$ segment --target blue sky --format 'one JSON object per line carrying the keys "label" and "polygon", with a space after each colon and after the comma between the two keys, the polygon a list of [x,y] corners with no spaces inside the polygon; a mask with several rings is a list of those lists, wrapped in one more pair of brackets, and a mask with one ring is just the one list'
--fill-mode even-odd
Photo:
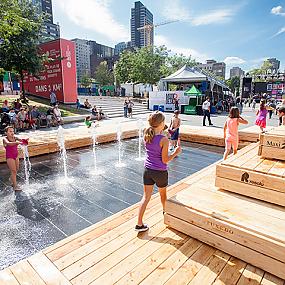
{"label": "blue sky", "polygon": [[[154,22],[158,23],[170,20],[180,20],[178,22],[155,28],[155,45],[165,44],[171,51],[191,55],[202,63],[207,59],[213,59],[225,61],[227,65],[227,71],[233,66],[239,66],[246,71],[259,66],[265,58],[275,57],[281,61],[282,71],[285,67],[285,0],[242,0],[238,1],[230,0],[145,0],[141,2],[154,14]],[[60,22],[62,37],[69,39],[77,37],[96,41],[100,43],[112,46],[121,41],[130,41],[130,10],[133,6],[134,1],[122,0],[53,0],[54,22]]]}

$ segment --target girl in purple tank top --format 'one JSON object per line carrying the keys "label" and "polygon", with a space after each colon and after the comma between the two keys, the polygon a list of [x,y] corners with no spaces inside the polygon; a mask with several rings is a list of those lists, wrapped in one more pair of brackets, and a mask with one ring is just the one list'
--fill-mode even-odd
{"label": "girl in purple tank top", "polygon": [[261,100],[260,104],[260,108],[257,112],[256,115],[257,115],[255,123],[257,125],[260,127],[261,132],[264,132],[264,130],[266,127],[266,119],[268,111],[267,110],[265,104],[265,100]]}
{"label": "girl in purple tank top", "polygon": [[162,205],[163,207],[163,212],[165,208],[165,203],[167,198],[166,193],[166,188],[168,184],[168,178],[167,163],[169,162],[181,152],[181,148],[179,144],[171,155],[168,154],[169,142],[167,138],[162,133],[165,127],[165,117],[162,112],[156,111],[150,115],[148,119],[149,127],[145,131],[144,136],[146,155],[144,166],[145,168],[143,176],[144,190],[144,194],[139,208],[138,221],[135,230],[140,232],[145,231],[149,229],[148,225],[143,223],[143,216],[147,206],[148,202],[150,201],[154,186],[155,183],[159,190]]}
{"label": "girl in purple tank top", "polygon": [[21,189],[18,189],[17,184],[16,178],[17,172],[19,169],[18,144],[27,144],[29,140],[25,139],[21,140],[14,136],[14,128],[11,126],[9,126],[5,128],[6,137],[4,137],[3,142],[3,144],[6,150],[6,158],[7,164],[10,170],[11,175],[10,177],[13,187],[14,191],[18,191]]}

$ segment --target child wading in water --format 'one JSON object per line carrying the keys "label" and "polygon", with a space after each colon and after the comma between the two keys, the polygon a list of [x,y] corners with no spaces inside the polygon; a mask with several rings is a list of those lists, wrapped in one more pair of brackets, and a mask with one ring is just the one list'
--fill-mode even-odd
{"label": "child wading in water", "polygon": [[268,111],[267,110],[265,104],[265,100],[261,100],[260,105],[260,107],[256,114],[257,115],[255,123],[256,126],[257,124],[260,128],[261,132],[264,132],[264,130],[266,127],[266,119]]}
{"label": "child wading in water", "polygon": [[231,150],[232,147],[233,149],[233,153],[236,154],[237,152],[239,138],[238,137],[238,129],[239,123],[246,124],[248,124],[248,121],[244,119],[240,116],[239,108],[237,107],[232,107],[230,110],[229,116],[224,125],[224,132],[225,146],[225,150],[223,158],[225,160],[229,154]]}
{"label": "child wading in water", "polygon": [[175,110],[174,112],[174,116],[171,119],[171,121],[169,129],[169,133],[171,134],[171,139],[170,137],[171,143],[171,150],[173,150],[177,145],[178,140],[179,136],[179,130],[181,123],[181,119],[178,117],[180,113],[179,110]]}
{"label": "child wading in water", "polygon": [[160,193],[161,201],[164,210],[167,196],[166,195],[166,188],[168,184],[168,178],[167,163],[169,162],[181,152],[181,148],[179,144],[171,156],[168,154],[169,142],[168,140],[162,133],[165,127],[165,118],[163,113],[157,111],[153,113],[149,116],[148,121],[150,126],[145,130],[144,137],[146,153],[146,157],[144,166],[145,168],[143,176],[144,189],[144,193],[139,210],[138,219],[137,225],[135,226],[135,230],[140,232],[145,231],[149,229],[148,225],[143,224],[143,216],[147,206],[148,202],[150,201],[154,186],[156,184]]}
{"label": "child wading in water", "polygon": [[6,137],[4,137],[3,142],[3,144],[6,150],[6,158],[7,164],[10,170],[11,174],[10,178],[11,180],[14,191],[20,191],[20,190],[17,186],[16,176],[19,169],[18,147],[19,144],[23,144],[27,145],[28,144],[28,140],[27,139],[23,139],[21,140],[14,136],[14,130],[12,126],[9,126],[5,128]]}

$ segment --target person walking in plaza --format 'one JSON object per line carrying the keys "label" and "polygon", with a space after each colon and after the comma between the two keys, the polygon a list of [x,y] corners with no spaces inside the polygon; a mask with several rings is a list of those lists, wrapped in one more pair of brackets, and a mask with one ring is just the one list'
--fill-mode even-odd
{"label": "person walking in plaza", "polygon": [[252,104],[252,110],[255,110],[256,105],[256,101],[257,100],[253,99]]}
{"label": "person walking in plaza", "polygon": [[134,104],[129,98],[128,105],[128,117],[131,118],[132,118],[132,112]]}
{"label": "person walking in plaza", "polygon": [[10,176],[10,180],[12,184],[14,191],[20,191],[20,190],[17,185],[17,178],[16,180],[17,173],[19,169],[18,144],[28,144],[28,139],[23,139],[21,140],[15,136],[14,132],[14,128],[11,126],[6,126],[5,131],[6,137],[3,138],[3,144],[6,150],[6,161],[11,174]]}
{"label": "person walking in plaza", "polygon": [[168,184],[168,177],[167,164],[174,158],[181,153],[182,150],[180,145],[178,145],[174,152],[170,155],[168,154],[169,142],[167,138],[162,133],[165,127],[165,117],[162,112],[157,111],[150,114],[148,119],[149,127],[145,130],[144,137],[146,153],[146,157],[145,161],[144,166],[145,167],[143,176],[144,190],[144,194],[140,204],[137,224],[134,229],[139,232],[147,231],[149,229],[148,225],[143,223],[143,217],[147,206],[151,198],[154,186],[155,183],[158,188],[160,194],[163,211],[164,213],[166,200],[167,199],[166,188]]}
{"label": "person walking in plaza", "polygon": [[228,156],[232,148],[234,150],[233,151],[234,156],[237,152],[239,139],[238,136],[238,127],[240,123],[243,124],[248,124],[248,121],[244,119],[240,116],[240,112],[238,107],[232,107],[230,110],[229,115],[224,125],[224,132],[225,146],[225,150],[223,158],[225,160]]}
{"label": "person walking in plaza", "polygon": [[208,96],[205,101],[204,101],[202,105],[203,115],[204,115],[203,118],[203,126],[206,126],[206,118],[207,116],[208,120],[210,126],[213,125],[210,118],[210,110],[211,106],[210,99]]}
{"label": "person walking in plaza", "polygon": [[280,107],[278,111],[279,121],[279,125],[285,125],[285,105],[284,107]]}
{"label": "person walking in plaza", "polygon": [[260,102],[260,107],[256,114],[256,116],[257,116],[255,121],[255,125],[259,126],[262,133],[263,133],[265,128],[266,128],[266,119],[268,111],[267,110],[265,105],[265,101],[263,98]]}
{"label": "person walking in plaza", "polygon": [[169,128],[169,132],[171,135],[171,139],[170,137],[171,143],[170,141],[171,146],[170,151],[174,150],[177,146],[179,135],[179,130],[181,123],[181,119],[179,118],[179,114],[180,114],[179,110],[175,110],[174,112],[174,116],[171,119],[171,120]]}
{"label": "person walking in plaza", "polygon": [[55,106],[57,103],[57,98],[55,93],[53,92],[51,92],[50,95],[50,104],[51,106]]}
{"label": "person walking in plaza", "polygon": [[128,101],[129,100],[125,99],[124,104],[124,117],[127,118],[128,116]]}

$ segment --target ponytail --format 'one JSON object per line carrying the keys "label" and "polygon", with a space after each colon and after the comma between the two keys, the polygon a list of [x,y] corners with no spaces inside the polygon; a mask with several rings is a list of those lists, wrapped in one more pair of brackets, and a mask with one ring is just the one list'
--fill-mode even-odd
{"label": "ponytail", "polygon": [[155,135],[155,128],[157,128],[161,123],[165,121],[165,117],[162,112],[156,111],[149,115],[148,119],[149,125],[149,126],[144,132],[144,139],[146,143],[151,143]]}
{"label": "ponytail", "polygon": [[151,143],[155,135],[155,133],[153,127],[149,126],[151,127],[147,127],[149,128],[145,129],[144,134],[144,139],[146,143]]}

